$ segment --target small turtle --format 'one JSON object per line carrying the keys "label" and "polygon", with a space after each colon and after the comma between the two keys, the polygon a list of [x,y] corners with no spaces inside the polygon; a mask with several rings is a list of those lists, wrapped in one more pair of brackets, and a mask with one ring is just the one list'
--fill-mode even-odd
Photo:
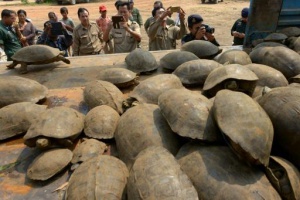
{"label": "small turtle", "polygon": [[288,161],[282,158],[274,156],[271,156],[269,165],[266,169],[266,174],[270,181],[274,187],[278,192],[281,195],[282,199],[300,199],[300,174],[296,167],[291,163]]}
{"label": "small turtle", "polygon": [[80,113],[74,109],[66,107],[60,106],[61,107],[56,107],[49,109],[42,113],[42,115],[34,122],[31,125],[24,137],[24,143],[30,147],[47,148],[53,145],[61,145],[69,147],[73,144],[73,140],[77,138],[78,135],[82,132],[84,125],[84,115]]}
{"label": "small turtle", "polygon": [[300,117],[299,113],[300,107],[300,91],[299,87],[279,87],[273,89],[265,94],[257,100],[258,102],[263,108],[267,113],[272,121],[274,128],[274,136],[273,151],[279,151],[284,157],[290,161],[300,169],[300,135],[298,130],[300,130]]}
{"label": "small turtle", "polygon": [[214,117],[220,129],[229,145],[238,157],[253,165],[262,165],[266,166],[268,165],[273,139],[274,132],[272,123],[268,115],[258,103],[250,97],[244,93],[227,90],[223,90],[218,92],[215,98],[214,103],[212,108]]}
{"label": "small turtle", "polygon": [[66,191],[65,198],[66,200],[83,199],[95,200],[96,199],[124,199],[121,197],[125,194],[127,181],[129,174],[128,170],[123,162],[117,158],[112,156],[104,155],[100,155],[89,159],[81,164],[74,172],[70,177],[68,186]]}
{"label": "small turtle", "polygon": [[172,74],[161,74],[149,78],[143,81],[141,81],[139,85],[135,87],[133,91],[127,96],[130,97],[123,102],[123,107],[126,108],[124,109],[129,108],[137,103],[146,103],[157,104],[159,95],[168,90],[173,89],[179,88],[183,88],[183,86],[179,78],[176,76]]}
{"label": "small turtle", "polygon": [[108,69],[101,70],[98,74],[97,79],[99,79],[103,81],[107,81],[115,85],[119,88],[125,88],[133,85],[137,85],[138,83],[136,73],[124,68],[106,68]]}
{"label": "small turtle", "polygon": [[[240,199],[254,200],[265,199],[280,200],[280,197],[261,170],[254,167],[251,167],[240,161],[232,152],[228,146],[217,146],[209,145],[205,146],[194,142],[183,145],[177,154],[176,158],[182,169],[192,181],[198,193],[199,199],[227,200]],[[250,144],[255,146],[255,143]]]}
{"label": "small turtle", "polygon": [[13,63],[7,66],[7,68],[11,69],[15,68],[16,65],[21,64],[20,73],[27,73],[27,65],[33,65],[46,64],[59,61],[62,61],[68,64],[70,64],[70,60],[69,60],[63,56],[64,52],[60,51],[59,49],[55,48],[45,45],[31,45],[33,46],[29,46],[22,48],[15,53],[12,57]]}
{"label": "small turtle", "polygon": [[289,27],[282,29],[277,32],[285,34],[287,37],[291,37],[293,36],[297,37],[300,36],[300,28],[298,27]]}
{"label": "small turtle", "polygon": [[216,60],[218,62],[221,64],[238,64],[242,65],[251,64],[252,62],[249,55],[244,51],[237,49],[231,49],[229,50],[224,52],[217,57]]}
{"label": "small turtle", "polygon": [[124,113],[120,118],[115,134],[115,138],[120,159],[125,162],[128,168],[130,169],[135,159],[139,152],[150,146],[163,146],[167,149],[174,155],[175,155],[179,148],[179,143],[178,136],[173,132],[165,119],[161,113],[160,109],[157,105],[149,104],[141,104],[131,108]]}
{"label": "small turtle", "polygon": [[[284,76],[288,79],[299,74],[300,74],[300,58],[299,54],[288,48],[279,46],[277,47],[264,47],[257,49],[250,53],[250,56],[253,62],[255,63],[267,65],[278,70],[279,71],[284,74]],[[258,51],[260,52],[255,52]]]}
{"label": "small turtle", "polygon": [[287,38],[288,38],[287,35],[286,35],[282,33],[272,33],[270,34],[264,38],[264,41],[269,42],[273,42],[284,43]]}
{"label": "small turtle", "polygon": [[252,71],[245,67],[241,65],[237,64],[231,64],[225,66],[214,69],[208,76],[204,84],[203,90],[204,94],[210,97],[211,97],[215,96],[217,92],[223,89],[228,89],[230,90],[243,92],[251,96],[255,88],[258,77]]}
{"label": "small turtle", "polygon": [[204,96],[199,93],[196,93],[186,89],[172,89],[165,92],[160,95],[158,101],[158,105],[163,115],[174,132],[181,136],[190,138],[195,139],[199,139],[203,141],[213,142],[221,139],[218,128],[214,122],[211,112],[212,103]]}
{"label": "small turtle", "polygon": [[175,75],[179,77],[183,85],[188,87],[190,86],[194,86],[203,85],[207,77],[211,71],[217,68],[223,66],[217,62],[213,60],[201,59],[197,59],[199,60],[194,60],[186,62],[180,65],[173,73]]}
{"label": "small turtle", "polygon": [[124,99],[123,94],[116,86],[109,82],[105,81],[97,80],[93,80],[95,81],[88,82],[85,87],[84,92],[84,99],[87,104],[89,107],[91,109],[97,106],[103,105],[107,105],[111,107],[116,110],[119,114],[123,113],[122,104],[122,103]]}
{"label": "small turtle", "polygon": [[0,140],[3,140],[26,132],[29,128],[32,122],[33,122],[46,110],[46,106],[44,105],[39,105],[29,102],[23,102],[19,103],[11,104],[0,109]]}
{"label": "small turtle", "polygon": [[202,59],[211,59],[215,57],[217,55],[223,51],[218,48],[218,47],[210,42],[201,40],[193,40],[182,45],[181,48],[182,51],[187,51],[193,53],[197,56]]}
{"label": "small turtle", "polygon": [[266,65],[257,64],[251,63],[253,64],[245,65],[245,67],[246,67],[256,74],[259,79],[258,79],[256,87],[252,97],[255,97],[260,95],[264,87],[266,86],[270,88],[280,87],[287,86],[288,84],[288,82],[284,75],[279,71]]}
{"label": "small turtle", "polygon": [[87,139],[83,141],[83,142],[76,146],[76,147],[73,152],[73,156],[71,162],[73,164],[77,164],[84,162],[89,159],[95,157],[99,156],[97,155],[102,155],[107,149],[107,145],[104,143],[95,139]]}
{"label": "small turtle", "polygon": [[128,199],[132,200],[143,199],[170,199],[177,200],[181,199],[198,200],[198,195],[196,190],[188,176],[183,172],[174,156],[166,149],[162,147],[158,146],[153,146],[146,149],[139,153],[129,175],[127,186],[128,195]]}
{"label": "small turtle", "polygon": [[48,93],[48,88],[47,88],[36,81],[26,78],[24,78],[16,76],[0,76],[0,108],[7,105],[20,102],[29,102],[36,103],[41,100],[45,98]]}
{"label": "small turtle", "polygon": [[114,134],[120,117],[118,113],[114,109],[109,106],[105,105],[101,105],[103,106],[98,106],[94,108],[88,112],[85,118],[84,132],[87,136],[98,139],[110,139],[114,138]]}
{"label": "small turtle", "polygon": [[136,49],[132,51],[126,56],[125,60],[128,69],[136,73],[150,73],[154,71],[158,68],[158,64],[155,58],[152,54],[151,52],[144,50],[140,48],[136,48]]}
{"label": "small turtle", "polygon": [[199,60],[199,58],[194,54],[190,52],[186,51],[174,51],[176,52],[171,52],[167,54],[160,59],[160,67],[161,67],[167,72],[172,72],[180,65],[188,61],[195,60]]}
{"label": "small turtle", "polygon": [[30,165],[27,170],[27,177],[33,180],[46,180],[52,177],[56,174],[64,169],[70,162],[72,158],[73,154],[69,149],[53,149],[43,152],[36,158],[34,160]]}

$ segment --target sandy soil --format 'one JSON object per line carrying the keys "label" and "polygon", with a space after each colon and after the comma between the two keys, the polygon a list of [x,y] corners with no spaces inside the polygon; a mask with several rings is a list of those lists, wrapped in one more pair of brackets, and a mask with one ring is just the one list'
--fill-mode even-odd
{"label": "sandy soil", "polygon": [[[174,6],[181,6],[185,11],[187,20],[188,15],[198,13],[204,18],[204,23],[216,28],[215,36],[221,45],[231,45],[232,41],[232,37],[230,34],[230,30],[233,24],[240,16],[240,11],[245,7],[249,7],[250,0],[226,0],[217,4],[210,4],[208,3],[202,4],[200,0],[164,0],[163,2],[165,7]],[[47,19],[47,13],[51,11],[55,12],[61,18],[59,11],[61,5],[47,5],[43,4],[29,5],[9,5],[3,6],[4,2],[0,2],[1,6],[1,10],[5,8],[15,10],[22,9],[26,10],[29,18],[31,18],[34,24],[38,29],[42,29],[44,23]],[[69,10],[69,17],[73,19],[76,24],[80,23],[77,16],[77,11],[79,7],[84,7],[88,9],[90,13],[90,20],[95,21],[99,16],[98,9],[100,4],[104,4],[107,6],[109,17],[117,13],[114,7],[114,0],[110,0],[102,2],[71,5],[65,5]],[[154,1],[144,0],[136,0],[135,5],[140,11],[144,21],[151,16],[152,7]],[[143,27],[142,30],[142,45],[146,50],[148,47],[148,37]],[[176,18],[174,14],[173,18]]]}

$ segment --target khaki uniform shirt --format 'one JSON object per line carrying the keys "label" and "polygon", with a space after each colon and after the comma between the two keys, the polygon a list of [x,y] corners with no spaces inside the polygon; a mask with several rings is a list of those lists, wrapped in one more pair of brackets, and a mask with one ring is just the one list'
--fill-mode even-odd
{"label": "khaki uniform shirt", "polygon": [[152,51],[161,50],[165,50],[176,49],[176,40],[180,40],[183,36],[187,34],[187,30],[184,22],[181,22],[181,23],[180,27],[171,25],[171,26],[166,25],[168,26],[164,27],[160,25],[164,22],[160,19],[157,20],[151,24],[148,30],[149,42],[149,50]]}
{"label": "khaki uniform shirt", "polygon": [[101,41],[103,37],[103,34],[95,23],[91,22],[88,28],[83,27],[81,23],[74,29],[73,34],[73,48],[74,56],[87,55],[99,54],[102,49],[102,46]]}
{"label": "khaki uniform shirt", "polygon": [[[110,37],[108,38],[112,38],[114,42],[114,53],[123,53],[130,52],[135,49],[137,48],[138,41],[128,32],[122,27],[119,29],[112,28],[110,32]],[[132,21],[128,21],[128,25],[131,30],[139,34],[140,34],[140,27],[137,23],[137,22]]]}

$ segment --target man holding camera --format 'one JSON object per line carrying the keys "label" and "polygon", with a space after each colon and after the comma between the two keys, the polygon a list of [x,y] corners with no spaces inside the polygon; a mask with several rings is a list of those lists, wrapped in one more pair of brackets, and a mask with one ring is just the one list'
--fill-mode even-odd
{"label": "man holding camera", "polygon": [[[185,12],[179,7],[170,7],[166,10],[163,8],[158,8],[160,7],[153,9],[152,14],[155,19],[155,21],[151,23],[151,24],[148,30],[149,42],[149,51],[177,49],[176,48],[176,40],[178,40],[182,38],[187,32],[186,27],[184,22],[185,16]],[[166,23],[167,17],[173,15],[171,14],[175,12],[179,13],[180,22],[180,27],[172,25],[170,26],[169,27]]]}
{"label": "man holding camera", "polygon": [[190,33],[184,36],[181,41],[182,43],[183,44],[190,41],[195,40],[203,40],[208,41],[212,43],[217,46],[220,46],[218,42],[216,40],[213,34],[214,32],[214,28],[212,28],[207,25],[203,24],[203,19],[200,15],[196,14],[195,14],[188,16],[188,27],[190,31]]}

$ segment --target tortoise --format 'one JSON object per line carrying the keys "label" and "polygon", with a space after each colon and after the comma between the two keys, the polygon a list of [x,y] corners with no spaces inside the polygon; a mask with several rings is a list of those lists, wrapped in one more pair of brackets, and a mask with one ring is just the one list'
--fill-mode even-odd
{"label": "tortoise", "polygon": [[272,33],[270,34],[264,38],[264,41],[271,42],[273,42],[284,43],[287,38],[288,38],[287,35],[286,35],[282,33]]}
{"label": "tortoise", "polygon": [[122,104],[122,103],[124,99],[123,94],[116,86],[109,82],[105,81],[98,80],[94,80],[87,83],[84,90],[84,100],[87,104],[90,109],[91,109],[97,106],[103,105],[107,105],[111,107],[116,110],[119,114],[123,113]]}
{"label": "tortoise", "polygon": [[162,67],[164,71],[168,72],[172,72],[180,65],[186,62],[193,60],[199,60],[199,58],[194,54],[190,52],[186,51],[175,51],[167,54],[160,59],[160,67]]}
{"label": "tortoise", "polygon": [[187,51],[193,53],[201,59],[211,59],[215,57],[217,55],[223,51],[220,49],[215,45],[210,42],[202,40],[193,40],[182,45],[181,47],[181,51]]}
{"label": "tortoise", "polygon": [[[284,76],[288,79],[299,74],[300,74],[300,58],[299,54],[288,48],[279,46],[277,47],[262,47],[264,48],[263,52],[257,53],[250,53],[250,56],[253,62],[255,63],[267,65],[271,67],[276,69],[284,74]],[[258,50],[261,49],[260,47]],[[256,50],[252,51],[255,52]]]}
{"label": "tortoise", "polygon": [[300,37],[290,37],[286,40],[288,41],[286,42],[289,48],[293,50],[299,54],[300,54]]}
{"label": "tortoise", "polygon": [[119,88],[125,88],[133,85],[137,85],[138,83],[136,73],[124,68],[106,68],[108,69],[101,70],[98,74],[97,79],[104,81],[107,81],[113,84]]}
{"label": "tortoise", "polygon": [[236,155],[241,159],[253,165],[262,165],[267,166],[268,164],[272,146],[274,132],[272,123],[269,117],[262,107],[257,102],[247,95],[243,93],[227,90],[217,92],[212,109],[214,118],[216,121],[227,142]]}
{"label": "tortoise", "polygon": [[252,63],[244,66],[246,67],[256,74],[258,78],[257,85],[253,94],[252,97],[255,97],[261,94],[263,87],[267,86],[267,87],[271,88],[287,86],[288,84],[288,82],[284,75],[279,71],[266,65]]}
{"label": "tortoise", "polygon": [[289,83],[300,83],[300,74],[299,74],[295,76],[290,78],[289,77],[289,81],[288,79]]}
{"label": "tortoise", "polygon": [[78,167],[70,177],[68,186],[65,195],[65,200],[78,199],[122,199],[122,195],[126,194],[126,189],[127,179],[129,175],[128,169],[127,169],[125,164],[122,161],[115,157],[106,155],[99,155],[84,162]]}
{"label": "tortoise", "polygon": [[297,37],[300,36],[300,28],[298,27],[289,27],[282,29],[278,31],[277,32],[285,34],[287,37],[291,37],[293,36]]}
{"label": "tortoise", "polygon": [[194,186],[191,181],[188,177],[182,170],[177,162],[175,158],[168,150],[163,147],[159,146],[152,146],[147,148],[139,153],[129,175],[127,186],[128,199],[134,200],[141,199],[181,199],[198,200],[198,195]]}
{"label": "tortoise", "polygon": [[213,70],[217,68],[222,66],[222,65],[213,60],[201,59],[197,59],[199,60],[194,60],[186,62],[180,65],[173,73],[174,75],[178,76],[184,86],[189,87],[197,86],[199,85],[203,85],[209,73]]}
{"label": "tortoise", "polygon": [[198,193],[199,199],[212,199],[216,200],[233,199],[272,199],[277,200],[281,199],[264,174],[259,168],[251,167],[237,159],[228,146],[205,145],[201,144],[198,142],[184,144],[176,156],[176,158],[182,169],[192,181]]}
{"label": "tortoise", "polygon": [[230,90],[243,92],[248,95],[251,96],[253,92],[257,82],[258,78],[252,71],[245,67],[241,65],[237,64],[232,64],[221,67],[215,69],[210,73],[205,81],[203,89],[203,93],[209,97],[211,97],[215,96],[217,92],[223,89],[230,89]]}
{"label": "tortoise", "polygon": [[300,199],[300,174],[296,167],[293,164],[286,160],[280,157],[275,156],[271,156],[269,165],[266,169],[266,174],[269,179],[271,183],[278,192],[281,195],[282,199]]}
{"label": "tortoise", "polygon": [[85,139],[83,142],[76,146],[76,147],[73,152],[73,156],[71,162],[73,164],[81,163],[91,158],[96,157],[99,155],[102,155],[107,149],[107,145],[104,143],[95,139]]}
{"label": "tortoise", "polygon": [[28,168],[27,171],[27,177],[33,180],[41,180],[43,181],[48,179],[52,177],[56,174],[64,169],[70,162],[72,158],[73,154],[69,149],[63,149],[57,148],[59,149],[53,149],[46,151],[42,152],[39,156],[35,158]]}
{"label": "tortoise", "polygon": [[219,55],[215,60],[221,64],[238,64],[242,65],[251,64],[252,62],[248,54],[244,51],[237,49],[232,49],[228,50]]}
{"label": "tortoise", "polygon": [[133,107],[126,111],[120,118],[115,134],[115,138],[117,147],[119,154],[120,159],[127,165],[128,169],[130,169],[135,159],[139,152],[146,148],[150,146],[163,146],[175,155],[179,148],[179,143],[178,136],[173,132],[165,119],[162,114],[158,106],[153,104],[148,104],[144,103]]}
{"label": "tortoise", "polygon": [[2,140],[13,137],[17,135],[23,134],[28,130],[30,126],[33,121],[40,117],[41,114],[45,111],[47,106],[43,105],[39,105],[29,102],[19,102],[21,103],[17,103],[11,104],[0,109],[0,140]]}
{"label": "tortoise", "polygon": [[256,45],[253,49],[256,49],[262,47],[274,47],[278,46],[287,47],[286,45],[276,42],[275,42],[269,41],[271,42],[263,42]]}
{"label": "tortoise", "polygon": [[160,74],[155,76],[154,76],[140,82],[140,84],[134,88],[132,92],[130,92],[127,99],[123,102],[123,106],[125,109],[130,107],[138,102],[139,103],[146,103],[157,104],[159,95],[165,91],[172,89],[180,88],[184,88],[179,78],[176,76],[172,74]]}
{"label": "tortoise", "polygon": [[195,139],[199,139],[203,141],[214,142],[222,139],[218,129],[216,125],[213,120],[211,112],[212,103],[204,96],[200,93],[196,93],[186,89],[172,89],[167,91],[166,91],[160,95],[158,101],[158,105],[160,109],[162,114],[165,118],[173,131],[181,136],[190,138]]}
{"label": "tortoise", "polygon": [[42,113],[38,119],[32,123],[30,127],[27,132],[23,138],[26,145],[30,147],[47,148],[52,146],[61,145],[68,147],[71,147],[73,144],[73,140],[77,138],[82,131],[84,126],[84,115],[80,113],[74,109],[62,106],[51,108]]}
{"label": "tortoise", "polygon": [[32,46],[27,46],[22,48],[15,53],[12,57],[13,63],[7,66],[7,68],[12,69],[16,67],[16,65],[21,64],[20,73],[24,74],[28,72],[27,69],[27,65],[35,65],[46,64],[59,61],[62,61],[68,64],[70,64],[70,60],[69,60],[63,56],[66,53],[58,49],[45,45],[30,45]]}
{"label": "tortoise", "polygon": [[126,56],[125,60],[128,69],[136,73],[151,73],[157,69],[158,68],[158,64],[155,58],[152,54],[152,53],[146,50],[144,50],[140,48],[136,48],[136,49],[132,51]]}
{"label": "tortoise", "polygon": [[262,47],[258,47],[253,49],[252,50],[249,55],[252,61],[252,63],[256,63],[261,64],[263,59],[264,59],[264,57],[260,55],[263,55],[271,48],[273,47],[264,46],[260,46]]}
{"label": "tortoise", "polygon": [[300,102],[299,104],[300,96],[300,91],[299,87],[277,87],[279,88],[274,88],[270,91],[257,100],[258,102],[268,114],[273,124],[274,128],[274,134],[273,151],[276,152],[276,151],[280,152],[280,155],[290,161],[300,169],[300,135],[298,130],[300,130],[300,122],[299,124],[300,117],[299,113],[300,107]]}
{"label": "tortoise", "polygon": [[98,106],[93,108],[93,109],[88,112],[85,118],[84,131],[85,135],[86,135],[92,138],[101,139],[110,139],[114,138],[114,134],[120,117],[118,113],[114,109],[109,106],[105,105],[101,105],[103,106]]}
{"label": "tortoise", "polygon": [[41,100],[45,99],[45,98],[48,93],[48,88],[33,80],[16,76],[0,76],[0,108],[6,106],[10,104],[21,102],[29,102],[36,103]]}

